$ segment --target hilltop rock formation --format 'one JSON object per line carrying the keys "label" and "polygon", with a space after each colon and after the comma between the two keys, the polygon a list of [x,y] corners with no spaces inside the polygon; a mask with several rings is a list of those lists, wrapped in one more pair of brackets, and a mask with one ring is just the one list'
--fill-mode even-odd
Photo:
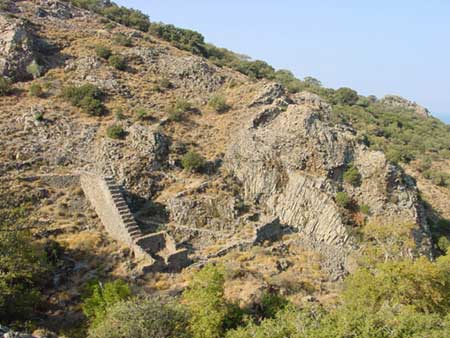
{"label": "hilltop rock formation", "polygon": [[[286,107],[275,102],[289,102],[283,93],[266,87],[266,95],[258,95],[267,99],[257,101],[263,103],[276,103],[269,105],[262,105],[259,113],[251,117],[244,128],[235,135],[235,142],[230,146],[225,158],[224,164],[241,183],[244,198],[263,209],[267,214],[278,217],[281,223],[295,228],[308,240],[315,244],[321,243],[343,249],[355,244],[350,235],[349,225],[344,216],[343,208],[335,202],[336,192],[345,191],[356,204],[369,206],[372,213],[369,219],[381,224],[410,223],[415,224],[415,238],[420,248],[428,253],[430,249],[427,225],[423,219],[415,185],[396,167],[388,163],[382,153],[370,151],[363,145],[357,144],[353,130],[344,127],[331,125],[329,119],[330,107],[317,96],[309,93],[302,93],[291,98],[292,102]],[[342,178],[344,171],[351,165],[356,166],[361,176],[361,184],[355,187],[344,182]]]}
{"label": "hilltop rock formation", "polygon": [[414,102],[408,100],[402,97],[395,95],[385,95],[380,101],[382,104],[390,106],[397,107],[410,110],[417,114],[417,115],[421,117],[426,118],[430,116],[430,113],[428,109]]}

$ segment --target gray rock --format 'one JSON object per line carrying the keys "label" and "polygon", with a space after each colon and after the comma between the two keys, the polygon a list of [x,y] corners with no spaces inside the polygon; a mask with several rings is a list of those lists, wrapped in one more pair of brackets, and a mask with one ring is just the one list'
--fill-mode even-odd
{"label": "gray rock", "polygon": [[27,71],[26,67],[35,60],[36,54],[33,48],[33,35],[25,23],[21,20],[4,16],[0,16],[0,75],[2,75],[17,81],[28,79],[32,77]]}

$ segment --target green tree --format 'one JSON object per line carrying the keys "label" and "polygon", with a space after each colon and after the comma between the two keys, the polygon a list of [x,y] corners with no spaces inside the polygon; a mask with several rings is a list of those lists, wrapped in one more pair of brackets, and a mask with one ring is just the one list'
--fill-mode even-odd
{"label": "green tree", "polygon": [[134,298],[126,301],[121,301],[107,308],[107,312],[103,319],[99,321],[97,325],[90,327],[88,337],[91,338],[121,338],[125,337],[136,338],[191,338],[188,328],[188,319],[187,312],[184,308],[173,301],[169,301],[159,298]]}
{"label": "green tree", "polygon": [[347,105],[352,105],[356,104],[359,98],[357,92],[349,88],[343,87],[344,88],[340,88],[335,92],[334,97],[334,102],[338,104]]}
{"label": "green tree", "polygon": [[45,252],[43,246],[34,241],[29,230],[24,230],[29,227],[27,218],[29,212],[27,207],[23,206],[12,208],[7,206],[0,209],[0,316],[4,323],[15,320],[30,318],[34,310],[40,303],[40,296],[39,287],[43,276],[49,272],[49,265],[47,264]]}
{"label": "green tree", "polygon": [[211,265],[207,265],[201,270],[195,274],[188,288],[183,294],[183,301],[187,304],[191,317],[189,323],[189,327],[194,338],[219,338],[223,336],[227,326],[234,325],[238,322],[239,312],[235,306],[227,303],[224,299],[224,284],[225,278],[223,268]]}
{"label": "green tree", "polygon": [[118,303],[131,297],[131,290],[127,283],[121,280],[115,280],[115,281],[103,283],[96,281],[89,285],[82,307],[83,308],[83,312],[89,320],[92,326],[94,327],[101,323],[104,318],[107,314],[110,307]]}

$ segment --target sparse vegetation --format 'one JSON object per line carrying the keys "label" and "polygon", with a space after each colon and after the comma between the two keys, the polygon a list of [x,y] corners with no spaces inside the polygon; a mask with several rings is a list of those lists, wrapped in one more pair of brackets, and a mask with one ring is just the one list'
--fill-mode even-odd
{"label": "sparse vegetation", "polygon": [[189,151],[189,152],[185,154],[182,158],[181,162],[184,169],[188,171],[198,171],[205,165],[205,161],[203,157],[199,154],[194,151]]}
{"label": "sparse vegetation", "polygon": [[208,105],[212,108],[218,113],[223,113],[227,112],[230,108],[230,107],[227,103],[224,97],[217,95],[215,95],[209,99]]}
{"label": "sparse vegetation", "polygon": [[107,136],[112,139],[121,139],[125,138],[126,134],[125,130],[119,125],[115,124],[108,127],[106,133],[107,131]]}
{"label": "sparse vegetation", "polygon": [[185,99],[178,99],[172,106],[169,110],[169,114],[168,118],[170,121],[174,121],[179,122],[183,120],[186,113],[193,110],[193,106],[190,101],[189,101]]}
{"label": "sparse vegetation", "polygon": [[137,109],[136,108],[135,115],[138,120],[142,120],[146,119],[149,115],[147,109],[141,107]]}
{"label": "sparse vegetation", "polygon": [[101,100],[103,98],[103,94],[100,89],[93,85],[89,84],[86,84],[78,87],[76,86],[69,86],[63,89],[62,97],[69,101],[72,105],[80,108],[86,113],[90,115],[95,115],[97,116],[103,114],[105,108]]}

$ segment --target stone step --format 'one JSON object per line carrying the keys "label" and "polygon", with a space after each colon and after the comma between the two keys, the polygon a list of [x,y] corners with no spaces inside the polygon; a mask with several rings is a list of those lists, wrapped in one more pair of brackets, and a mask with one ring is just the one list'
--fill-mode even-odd
{"label": "stone step", "polygon": [[119,211],[119,212],[123,211],[126,212],[128,211],[129,213],[129,209],[128,206],[118,206],[117,208]]}
{"label": "stone step", "polygon": [[136,222],[133,216],[131,215],[123,215],[125,216],[121,216],[122,220],[126,223],[130,221],[134,222],[132,223],[136,223]]}
{"label": "stone step", "polygon": [[128,227],[127,230],[129,233],[136,231],[140,231],[139,232],[141,231],[139,227],[138,226],[134,226],[132,227]]}
{"label": "stone step", "polygon": [[126,220],[128,221],[124,221],[124,224],[125,226],[130,225],[137,225],[137,223],[133,220]]}
{"label": "stone step", "polygon": [[124,201],[119,201],[115,203],[116,207],[127,207],[128,209],[128,204]]}
{"label": "stone step", "polygon": [[118,198],[123,199],[123,196],[121,192],[114,192],[116,193],[111,193],[111,195],[113,199]]}

